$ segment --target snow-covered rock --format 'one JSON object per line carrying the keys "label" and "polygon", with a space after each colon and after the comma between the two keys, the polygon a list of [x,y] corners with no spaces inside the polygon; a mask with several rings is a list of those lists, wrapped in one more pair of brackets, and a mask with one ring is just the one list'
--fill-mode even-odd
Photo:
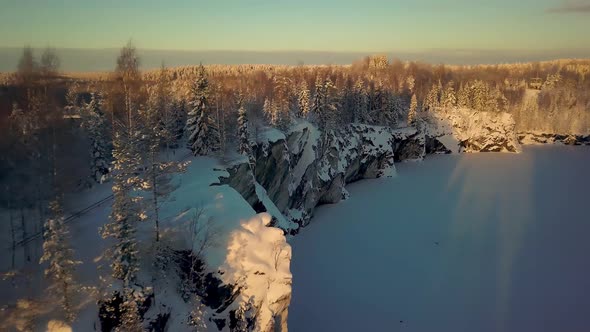
{"label": "snow-covered rock", "polygon": [[424,134],[418,132],[417,128],[411,127],[404,128],[394,129],[391,131],[393,135],[393,141],[392,143],[395,163],[406,160],[418,160],[423,158],[429,151],[427,145],[428,142]]}
{"label": "snow-covered rock", "polygon": [[[290,301],[291,291],[290,256],[291,251],[282,230],[271,226],[271,215],[266,213],[258,214],[252,207],[253,200],[246,201],[246,197],[260,197],[264,202],[264,196],[257,187],[246,158],[237,158],[227,166],[218,164],[209,159],[196,158],[184,174],[178,175],[176,180],[181,184],[171,195],[170,199],[161,211],[168,216],[163,223],[165,237],[177,253],[181,262],[191,260],[191,255],[198,253],[204,259],[202,269],[199,273],[197,292],[203,292],[203,302],[208,308],[204,310],[208,331],[229,331],[242,322],[236,316],[241,309],[248,308],[247,316],[239,317],[245,320],[255,318],[248,326],[252,331],[286,331],[287,309]],[[166,326],[171,331],[186,329],[186,314],[188,309],[194,309],[177,298],[166,304],[171,315]],[[177,276],[165,278],[173,284],[186,282],[190,275],[182,272],[180,268]],[[265,208],[277,215],[278,224],[287,222],[267,198]],[[241,195],[229,185],[224,185],[219,179],[232,179],[232,184],[248,193]],[[158,285],[160,289],[173,289],[168,285]],[[201,222],[195,223],[195,215]]]}
{"label": "snow-covered rock", "polygon": [[425,136],[432,141],[428,144],[431,149],[442,146],[452,153],[467,152],[520,152],[521,148],[516,136],[515,127],[515,122],[511,114],[503,112],[496,113],[475,111],[470,109],[462,109],[455,108],[451,109],[438,109],[430,113],[424,127]]}
{"label": "snow-covered rock", "polygon": [[561,134],[557,133],[535,132],[523,132],[518,134],[518,138],[520,143],[524,145],[545,144],[555,144],[578,145],[590,145],[590,134],[582,135],[584,134]]}
{"label": "snow-covered rock", "polygon": [[395,175],[394,161],[423,158],[425,138],[413,128],[407,128],[394,130],[386,127],[362,125],[349,125],[337,131],[323,133],[310,123],[301,120],[283,136],[273,131],[264,131],[259,136],[254,150],[256,157],[255,178],[245,186],[244,178],[250,178],[247,167],[238,164],[228,167],[229,175],[222,183],[227,183],[241,193],[257,212],[268,211],[277,220],[273,224],[291,234],[297,233],[300,226],[307,224],[313,213],[313,209],[319,204],[336,203],[348,196],[344,186],[348,183],[363,179]]}
{"label": "snow-covered rock", "polygon": [[[237,303],[239,302],[248,319],[255,319],[256,331],[287,331],[287,314],[291,296],[291,290],[292,278],[290,270],[291,248],[287,242],[282,231],[270,226],[271,218],[270,214],[262,213],[242,222],[239,228],[232,232],[229,243],[226,261],[221,268],[224,272],[220,278],[227,284],[239,285],[240,293]],[[248,317],[247,312],[256,308],[260,308]]]}
{"label": "snow-covered rock", "polygon": [[[256,194],[264,200],[263,194],[256,188],[254,178],[246,160],[238,158],[227,166],[212,158],[199,157],[192,158],[185,171],[173,176],[171,193],[160,205],[160,245],[165,251],[161,261],[154,258],[159,254],[153,243],[154,235],[153,224],[148,222],[139,225],[137,233],[139,250],[143,254],[141,267],[134,289],[138,302],[145,329],[160,331],[190,331],[195,329],[187,324],[198,307],[205,327],[198,331],[229,331],[244,322],[236,317],[240,309],[250,307],[244,320],[254,316],[256,321],[248,322],[251,331],[282,331],[286,329],[287,310],[291,297],[290,249],[282,230],[271,226],[271,216],[266,213],[259,214],[252,208],[252,204],[233,188],[220,182],[220,178],[232,178],[234,186],[250,192],[250,196]],[[107,330],[115,326],[120,320],[94,319],[104,306],[99,303],[98,307],[90,306],[83,308],[78,319],[71,328],[76,331],[94,330],[93,326]],[[77,224],[86,225],[91,221],[109,220],[110,205],[106,204],[97,212],[81,217]],[[89,250],[82,259],[89,264],[102,252],[98,250]],[[266,199],[268,210],[280,216],[270,200]],[[112,307],[117,308],[121,302],[114,291]],[[86,243],[82,240],[79,246],[87,248]],[[197,298],[203,305],[202,309],[198,304]],[[277,223],[286,220],[277,218]],[[98,233],[93,229],[91,234]]]}

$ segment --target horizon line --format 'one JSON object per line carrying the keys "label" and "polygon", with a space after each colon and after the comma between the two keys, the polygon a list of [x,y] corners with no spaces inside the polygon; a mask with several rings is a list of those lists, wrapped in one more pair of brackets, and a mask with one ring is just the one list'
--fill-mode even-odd
{"label": "horizon line", "polygon": [[[264,50],[242,49],[186,49],[138,47],[134,44],[133,46],[139,51],[161,51],[184,52],[240,52],[263,53],[290,53],[294,52],[311,53],[348,53],[369,54],[373,55],[376,54],[393,53],[398,52],[403,53],[410,52],[447,51],[463,52],[468,51],[501,52],[548,52],[577,51],[590,51],[590,47],[568,48],[541,48],[535,49],[513,48],[440,48],[407,49],[391,50],[337,50],[319,50],[297,49],[280,49]],[[33,46],[25,44],[22,46],[6,46],[0,45],[0,49],[22,49],[28,47],[35,49],[45,49],[47,48],[69,50],[119,50],[125,46],[99,47],[56,47],[49,44],[46,46]]]}

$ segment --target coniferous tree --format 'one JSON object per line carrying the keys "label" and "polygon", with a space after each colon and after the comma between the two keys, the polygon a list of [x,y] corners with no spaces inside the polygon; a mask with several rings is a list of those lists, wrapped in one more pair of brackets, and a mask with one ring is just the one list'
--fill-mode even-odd
{"label": "coniferous tree", "polygon": [[291,82],[288,78],[281,76],[276,76],[274,79],[274,84],[272,104],[272,112],[275,114],[272,117],[273,121],[273,125],[282,130],[286,130],[289,126],[291,122],[291,117],[289,103],[290,95],[290,91],[289,89]]}
{"label": "coniferous tree", "polygon": [[220,140],[219,131],[216,123],[212,117],[209,105],[209,84],[204,66],[200,65],[197,79],[191,87],[190,111],[188,114],[186,129],[189,135],[188,142],[188,147],[192,150],[194,155],[207,155],[216,152],[220,150]]}
{"label": "coniferous tree", "polygon": [[101,183],[105,181],[110,170],[109,165],[111,161],[111,145],[108,136],[108,123],[102,108],[102,98],[100,94],[92,92],[90,102],[85,105],[83,109],[82,120],[82,127],[87,131],[91,146],[91,176],[96,182]]}
{"label": "coniferous tree", "polygon": [[40,260],[40,263],[48,263],[48,267],[45,270],[45,276],[50,279],[50,285],[48,289],[52,296],[56,297],[59,301],[64,312],[66,320],[70,323],[74,320],[76,315],[73,302],[73,296],[78,290],[78,286],[75,282],[74,277],[75,266],[82,263],[74,260],[74,253],[69,244],[69,233],[67,225],[65,223],[63,211],[61,205],[61,197],[58,197],[51,202],[49,207],[51,215],[45,223],[45,227],[43,249],[43,255]]}
{"label": "coniferous tree", "polygon": [[116,173],[113,188],[114,200],[109,224],[105,225],[102,231],[103,238],[112,237],[116,240],[114,247],[110,255],[113,261],[111,265],[114,278],[122,280],[125,284],[129,284],[134,281],[138,270],[138,263],[135,234],[136,232],[136,225],[140,220],[140,213],[138,199],[132,196],[130,185],[128,180],[123,173],[120,165],[127,159],[119,158],[121,149],[127,149],[122,141],[123,139],[120,134],[116,134],[114,139],[115,171]]}
{"label": "coniferous tree", "polygon": [[156,242],[159,242],[160,237],[159,226],[158,181],[158,177],[161,173],[163,164],[159,162],[158,158],[159,148],[162,142],[166,142],[169,137],[164,125],[161,120],[166,113],[165,107],[168,105],[163,102],[161,91],[151,91],[148,103],[149,104],[147,117],[146,121],[148,126],[147,137],[148,161],[147,170],[144,175],[144,177],[147,189],[151,189],[152,197],[152,206],[156,237]]}
{"label": "coniferous tree", "polygon": [[113,247],[107,251],[107,256],[111,258],[112,276],[116,279],[123,281],[124,286],[128,287],[135,279],[139,268],[137,255],[136,226],[139,221],[145,218],[145,214],[141,209],[140,202],[141,198],[133,193],[138,190],[143,188],[142,180],[139,175],[139,169],[142,164],[141,145],[142,134],[139,128],[136,112],[132,110],[130,122],[126,123],[121,123],[113,138],[113,168],[114,178],[112,190],[114,198],[109,222],[101,230],[103,238],[111,237],[115,239]]}
{"label": "coniferous tree", "polygon": [[123,294],[123,301],[120,306],[121,314],[120,323],[115,330],[118,332],[140,332],[144,331],[142,324],[138,306],[133,290],[126,288]]}
{"label": "coniferous tree", "polygon": [[470,103],[473,109],[480,111],[486,110],[486,105],[488,101],[488,90],[486,85],[484,81],[476,80],[471,86],[471,93],[470,95],[471,99]]}
{"label": "coniferous tree", "polygon": [[239,142],[238,149],[238,153],[247,157],[251,166],[253,168],[255,164],[254,155],[253,157],[252,147],[250,139],[249,125],[248,116],[246,110],[243,105],[241,97],[238,103],[238,138]]}
{"label": "coniferous tree", "polygon": [[273,101],[268,98],[266,98],[263,105],[263,113],[269,125],[274,126],[272,127],[276,126],[277,122],[277,113],[276,108],[273,102]]}
{"label": "coniferous tree", "polygon": [[335,115],[338,105],[334,92],[335,88],[331,80],[329,79],[322,80],[318,77],[316,84],[316,91],[311,111],[318,128],[326,133],[334,128],[335,122]]}
{"label": "coniferous tree", "polygon": [[381,81],[376,88],[375,92],[374,103],[375,111],[374,109],[375,116],[372,117],[378,120],[378,124],[384,126],[395,126],[396,122],[395,115],[395,109],[397,100],[395,99],[393,94],[385,90],[385,88]]}
{"label": "coniferous tree", "polygon": [[390,114],[389,123],[387,124],[391,127],[397,127],[404,111],[404,107],[403,102],[401,96],[390,93],[388,101],[388,107]]}
{"label": "coniferous tree", "polygon": [[357,80],[353,89],[354,95],[354,114],[353,118],[355,123],[361,123],[368,124],[372,122],[372,120],[369,114],[367,94],[363,81],[360,79]]}
{"label": "coniferous tree", "polygon": [[410,106],[408,116],[408,125],[415,125],[417,118],[417,114],[418,104],[416,94],[413,94],[411,98]]}
{"label": "coniferous tree", "polygon": [[462,83],[461,83],[457,96],[457,103],[458,107],[463,108],[471,108],[471,105],[469,93],[469,86]]}
{"label": "coniferous tree", "polygon": [[455,91],[454,84],[451,80],[447,85],[446,89],[444,90],[442,95],[441,102],[442,106],[446,108],[453,108],[457,106],[457,97]]}
{"label": "coniferous tree", "polygon": [[489,89],[488,87],[485,106],[485,110],[489,112],[499,112],[500,110],[500,105],[501,95],[502,95],[499,89]]}
{"label": "coniferous tree", "polygon": [[314,119],[320,130],[325,130],[325,124],[327,124],[323,121],[325,118],[326,112],[326,107],[325,103],[326,99],[325,93],[326,94],[324,83],[318,75],[315,86],[315,93],[311,111]]}
{"label": "coniferous tree", "polygon": [[439,83],[433,85],[427,96],[423,106],[425,111],[426,110],[433,110],[439,107],[440,105],[441,84],[439,80]]}
{"label": "coniferous tree", "polygon": [[171,146],[175,148],[178,147],[178,142],[184,134],[187,120],[187,113],[185,109],[185,105],[184,100],[179,100],[175,98],[171,102],[170,111],[171,115],[171,119],[165,124],[170,128],[166,129],[171,133],[171,141],[173,142]]}
{"label": "coniferous tree", "polygon": [[112,189],[114,198],[111,211],[110,220],[101,230],[101,234],[104,239],[110,237],[114,239],[114,245],[106,251],[105,256],[111,260],[112,277],[121,281],[122,285],[123,302],[120,307],[121,311],[121,321],[116,331],[142,331],[136,300],[133,295],[132,285],[135,281],[139,270],[139,261],[136,234],[136,226],[139,221],[146,218],[140,204],[141,197],[137,196],[133,193],[144,186],[139,175],[139,169],[142,163],[142,157],[140,153],[142,134],[138,127],[136,112],[131,108],[129,123],[121,123],[119,128],[115,132],[113,143],[113,160],[114,181]]}
{"label": "coniferous tree", "polygon": [[177,116],[174,103],[173,102],[170,89],[170,82],[168,78],[168,70],[163,63],[158,74],[155,86],[150,92],[149,107],[150,127],[156,132],[159,142],[156,143],[163,145],[168,149],[176,146],[177,136]]}
{"label": "coniferous tree", "polygon": [[299,118],[307,118],[308,115],[310,110],[310,92],[308,88],[307,84],[304,80],[300,85],[297,98],[297,114]]}

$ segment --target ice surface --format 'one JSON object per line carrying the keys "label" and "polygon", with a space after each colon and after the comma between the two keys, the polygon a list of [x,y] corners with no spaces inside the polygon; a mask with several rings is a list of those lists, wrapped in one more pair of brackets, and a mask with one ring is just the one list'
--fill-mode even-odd
{"label": "ice surface", "polygon": [[588,261],[590,224],[587,207],[588,190],[590,186],[587,170],[590,160],[590,147],[543,147],[526,147],[523,154],[472,154],[428,157],[423,163],[399,164],[397,178],[362,181],[349,186],[350,199],[335,205],[319,208],[312,224],[290,240],[293,250],[293,291],[289,317],[289,331],[586,331],[590,326],[590,267]]}

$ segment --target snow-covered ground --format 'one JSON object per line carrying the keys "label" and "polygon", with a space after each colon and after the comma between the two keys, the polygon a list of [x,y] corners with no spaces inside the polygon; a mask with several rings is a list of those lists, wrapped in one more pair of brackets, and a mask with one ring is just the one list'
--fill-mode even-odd
{"label": "snow-covered ground", "polygon": [[[172,250],[187,250],[192,248],[194,252],[202,252],[207,272],[211,272],[225,284],[235,286],[241,290],[238,299],[214,314],[211,309],[206,309],[204,315],[208,331],[218,331],[217,327],[211,319],[227,319],[230,311],[248,303],[258,309],[255,319],[261,331],[271,330],[275,323],[280,325],[285,318],[290,295],[291,275],[289,269],[291,251],[282,230],[267,226],[272,218],[268,213],[257,214],[238,192],[226,185],[219,185],[219,176],[226,175],[225,166],[210,157],[186,158],[186,170],[173,176],[171,184],[174,189],[169,196],[160,199],[160,218],[161,242]],[[59,306],[51,304],[51,299],[45,297],[46,280],[43,276],[43,266],[38,264],[43,239],[39,238],[29,244],[31,262],[24,261],[25,251],[19,246],[15,256],[15,274],[0,279],[0,330],[11,329],[33,318],[34,331],[46,331],[50,320],[60,318]],[[159,314],[170,313],[170,319],[167,326],[170,331],[188,331],[194,329],[187,326],[188,313],[196,308],[192,303],[183,301],[178,290],[182,281],[173,271],[158,271],[153,268],[153,240],[155,236],[153,221],[147,221],[138,226],[137,238],[139,243],[141,269],[139,273],[139,283],[152,287],[156,295],[156,300],[144,317],[146,322]],[[76,258],[83,262],[76,271],[76,281],[85,286],[100,286],[99,276],[109,274],[110,270],[103,258],[103,253],[109,242],[100,238],[99,228],[108,222],[112,201],[108,200],[86,213],[68,222]],[[111,195],[111,183],[106,183],[67,198],[66,217]],[[91,331],[100,326],[95,298],[87,292],[80,304],[78,317],[72,325],[73,331]],[[4,231],[1,239],[6,246],[0,259],[1,271],[10,271],[12,263],[8,231]],[[25,310],[16,310],[18,299],[30,299],[35,306]],[[30,212],[26,217],[37,217]],[[149,202],[149,192],[145,200]]]}
{"label": "snow-covered ground", "polygon": [[349,186],[350,198],[338,204],[319,208],[311,224],[290,240],[293,250],[293,292],[289,315],[290,331],[582,331],[590,331],[590,265],[588,261],[590,225],[587,206],[590,183],[587,170],[590,163],[590,147],[543,146],[525,148],[523,154],[475,154],[428,157],[424,162],[400,164],[396,178],[363,181]]}

